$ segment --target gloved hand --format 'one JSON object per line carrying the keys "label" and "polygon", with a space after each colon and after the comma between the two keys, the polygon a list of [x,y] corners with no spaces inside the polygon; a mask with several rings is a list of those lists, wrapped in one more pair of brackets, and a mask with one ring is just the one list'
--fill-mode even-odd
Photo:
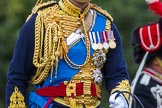
{"label": "gloved hand", "polygon": [[110,103],[109,107],[112,108],[128,108],[128,104],[124,96],[122,96],[124,95],[120,93],[117,97],[118,92],[115,93],[111,94],[110,98],[109,99],[109,103]]}
{"label": "gloved hand", "polygon": [[161,1],[159,0],[145,0],[145,2],[147,2],[149,4]]}

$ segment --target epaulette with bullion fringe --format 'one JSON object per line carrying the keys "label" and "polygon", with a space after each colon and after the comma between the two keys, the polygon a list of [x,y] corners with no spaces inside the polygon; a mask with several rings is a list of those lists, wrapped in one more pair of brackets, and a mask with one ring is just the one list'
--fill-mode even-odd
{"label": "epaulette with bullion fringe", "polygon": [[32,10],[32,14],[34,14],[38,12],[38,10],[39,10],[46,7],[51,5],[56,4],[56,1],[52,0],[53,1],[49,1],[47,2],[41,3],[35,6],[34,7]]}
{"label": "epaulette with bullion fringe", "polygon": [[104,15],[112,22],[113,20],[112,16],[105,10],[104,10],[96,5],[97,4],[91,4],[91,8],[96,10],[98,12]]}
{"label": "epaulette with bullion fringe", "polygon": [[37,13],[39,10],[44,8],[48,6],[50,6],[56,4],[56,1],[52,0],[51,1],[40,3],[39,3],[33,7],[32,12],[29,16],[28,16],[26,21],[28,21],[28,20],[32,15]]}

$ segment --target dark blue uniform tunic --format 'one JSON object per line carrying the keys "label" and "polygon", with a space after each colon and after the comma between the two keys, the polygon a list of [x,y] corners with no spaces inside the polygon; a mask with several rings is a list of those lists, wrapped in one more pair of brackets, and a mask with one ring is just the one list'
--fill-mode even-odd
{"label": "dark blue uniform tunic", "polygon": [[[34,65],[33,64],[34,44],[35,34],[35,21],[37,14],[35,14],[26,22],[25,22],[20,31],[19,35],[14,51],[13,57],[9,67],[8,74],[7,76],[8,80],[6,88],[6,93],[7,93],[6,97],[7,107],[10,103],[10,97],[12,94],[14,90],[15,86],[17,86],[19,90],[23,95],[25,99],[25,101],[26,105],[27,103],[28,97],[27,99],[28,84],[31,79],[32,76],[34,76],[36,69]],[[102,70],[104,78],[106,82],[106,87],[108,91],[109,92],[117,86],[120,81],[125,80],[129,80],[126,64],[123,57],[122,47],[120,35],[114,23],[111,23],[111,28],[114,33],[116,45],[117,47],[114,49],[112,49],[107,53],[106,58],[107,59]],[[64,69],[60,69],[61,65],[59,65],[58,72],[58,76],[57,78],[53,78],[53,83],[49,83],[49,75],[47,78],[42,84],[36,85],[35,84],[35,89],[47,86],[56,85],[64,81],[69,81],[77,72],[78,71],[68,72],[65,73],[61,70],[69,70],[71,69],[67,65],[62,68]],[[107,18],[103,15],[97,13],[95,24],[92,29],[92,31],[101,31],[105,30],[106,20]],[[77,45],[80,46],[83,44],[82,42]],[[59,64],[64,64],[64,59],[63,61]],[[92,47],[91,49],[91,55],[93,52]],[[84,52],[85,49],[81,50]],[[79,58],[74,58],[77,60]],[[77,48],[81,48],[83,47],[79,47]],[[79,59],[82,58],[80,56]],[[55,105],[57,105],[56,102]]]}

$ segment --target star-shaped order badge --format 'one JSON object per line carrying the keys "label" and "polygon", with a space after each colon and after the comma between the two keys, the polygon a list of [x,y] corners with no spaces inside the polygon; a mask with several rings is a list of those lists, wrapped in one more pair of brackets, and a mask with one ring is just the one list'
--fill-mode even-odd
{"label": "star-shaped order badge", "polygon": [[101,83],[102,81],[102,74],[100,69],[95,69],[97,70],[93,70],[93,75],[92,75],[94,79],[94,82]]}
{"label": "star-shaped order badge", "polygon": [[97,68],[101,68],[105,62],[106,60],[106,56],[101,49],[99,52],[95,54],[93,58],[94,64],[96,67]]}

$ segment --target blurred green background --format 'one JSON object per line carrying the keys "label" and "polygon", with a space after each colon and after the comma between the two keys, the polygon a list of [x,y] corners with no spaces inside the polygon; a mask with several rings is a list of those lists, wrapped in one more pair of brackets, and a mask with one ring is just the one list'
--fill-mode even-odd
{"label": "blurred green background", "polygon": [[[35,4],[36,0],[0,0],[0,108],[5,108],[5,91],[6,79],[6,75],[8,68],[9,63],[12,57],[12,55],[15,43],[18,36],[19,30],[29,14],[31,13],[32,8]],[[131,78],[131,80],[134,76],[138,66],[134,63],[132,56],[132,48],[130,45],[130,37],[132,30],[138,26],[151,22],[156,20],[158,16],[156,16],[153,12],[148,9],[148,7],[144,1],[145,0],[92,0],[93,3],[95,3],[100,6],[104,9],[108,11],[113,17],[116,24],[121,34],[122,39],[123,43],[124,52],[124,56],[126,60],[128,66],[128,70]],[[104,85],[103,87],[103,97],[102,108],[108,108],[107,104],[107,97],[105,96],[106,92],[104,89]]]}

